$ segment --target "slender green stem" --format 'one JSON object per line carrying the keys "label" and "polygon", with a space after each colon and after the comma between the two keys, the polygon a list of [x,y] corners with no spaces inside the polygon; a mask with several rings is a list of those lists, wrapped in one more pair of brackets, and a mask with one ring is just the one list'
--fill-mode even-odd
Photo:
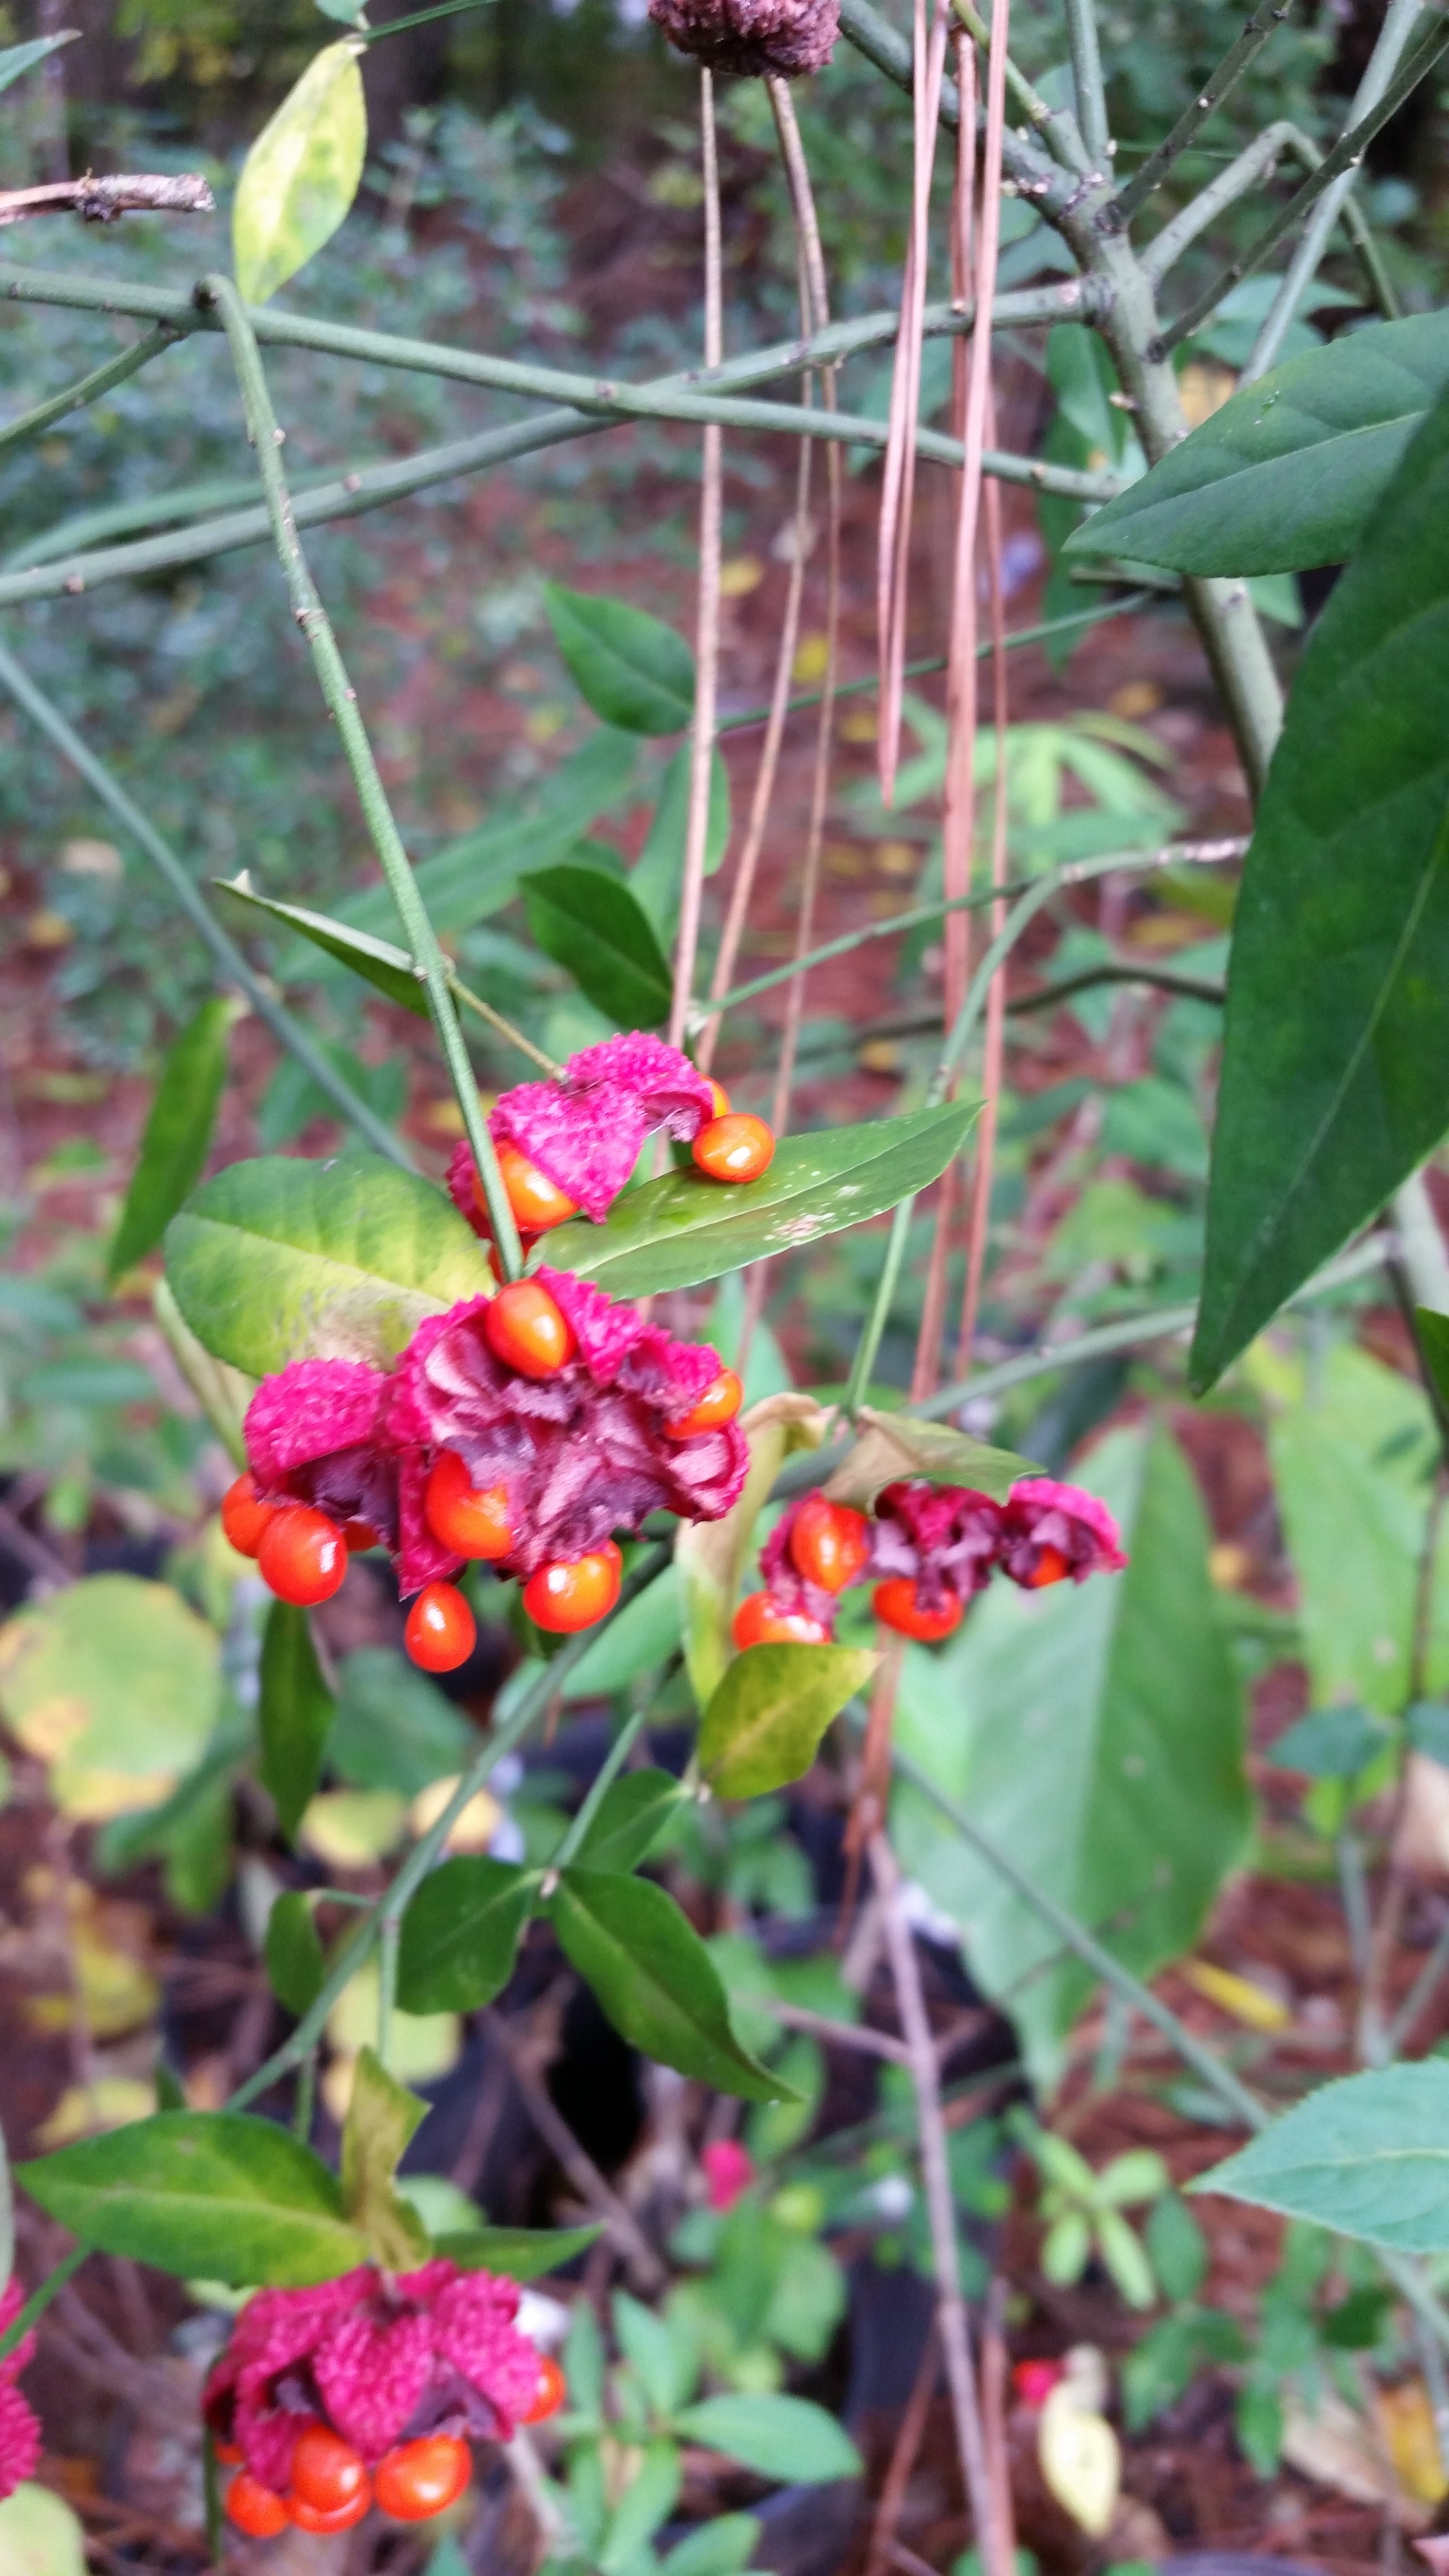
{"label": "slender green stem", "polygon": [[1142,985],[1181,997],[1197,999],[1214,1006],[1224,1003],[1226,987],[1222,982],[1188,975],[1166,967],[1151,967],[1119,961],[1110,961],[1085,969],[1039,991],[1015,998],[1007,1008],[1018,1015],[1054,1008],[1078,992],[1105,984]]}
{"label": "slender green stem", "polygon": [[[1275,362],[1287,332],[1319,266],[1336,219],[1352,210],[1355,167],[1351,166],[1334,181],[1313,214],[1258,333],[1239,381],[1245,384],[1255,381]],[[1348,112],[1356,123],[1379,101],[1422,15],[1421,0],[1390,0],[1367,66]],[[1378,275],[1385,273],[1374,255]]]}
{"label": "slender green stem", "polygon": [[226,328],[239,383],[249,437],[256,452],[278,552],[297,621],[308,643],[326,703],[335,721],[371,837],[422,980],[484,1193],[497,1258],[507,1279],[517,1278],[523,1266],[518,1234],[449,986],[449,970],[414,878],[330,622],[300,546],[280,457],[281,438],[251,324],[230,280],[217,274],[205,286]]}
{"label": "slender green stem", "polygon": [[902,1269],[915,1202],[914,1194],[898,1203],[893,1214],[882,1271],[867,1319],[856,1349],[843,1400],[846,1412],[853,1415],[864,1401]]}
{"label": "slender green stem", "polygon": [[171,326],[163,324],[154,329],[149,335],[56,394],[39,403],[0,428],[0,453],[36,436],[69,413],[88,405],[141,370],[161,351],[174,344],[177,334]]}
{"label": "slender green stem", "polygon": [[292,2133],[304,2144],[310,2143],[314,2115],[317,2074],[317,2052],[314,2048],[303,2061],[298,2070],[293,2109]]}
{"label": "slender green stem", "polygon": [[0,2362],[8,2355],[37,2322],[92,2249],[85,2244],[78,2244],[69,2250],[39,2285],[0,2338]]}
{"label": "slender green stem", "polygon": [[301,1025],[253,971],[243,954],[216,920],[182,862],[124,790],[7,650],[0,646],[0,684],[57,747],[153,863],[209,951],[220,976],[238,985],[276,1039],[301,1065],[334,1107],[375,1150],[405,1169],[413,1166],[405,1147],[338,1073]]}
{"label": "slender green stem", "polygon": [[1386,2042],[1389,2059],[1395,2058],[1401,2052],[1418,2020],[1449,1967],[1449,1923],[1441,1931],[1388,2029]]}
{"label": "slender green stem", "polygon": [[503,1015],[450,973],[449,984],[455,1001],[484,1021],[499,1035],[538,1066],[547,1076],[554,1077],[562,1071],[558,1063],[535,1045]]}
{"label": "slender green stem", "polygon": [[378,1955],[379,1977],[377,2023],[377,2054],[384,2071],[391,2072],[400,1931],[400,1915],[390,1893],[381,1910],[378,1937]]}
{"label": "slender green stem", "polygon": [[1244,74],[1289,11],[1282,0],[1260,0],[1240,35],[1168,134],[1116,196],[1116,212],[1125,221],[1151,195]]}
{"label": "slender green stem", "polygon": [[1336,144],[1264,230],[1255,243],[1162,332],[1151,356],[1164,356],[1199,328],[1233,286],[1259,269],[1275,249],[1339,179],[1356,171],[1369,144],[1418,86],[1449,44],[1449,17],[1436,17],[1418,46],[1373,106]]}
{"label": "slender green stem", "polygon": [[121,538],[142,536],[153,530],[168,529],[256,502],[258,487],[255,476],[247,479],[215,478],[168,492],[76,512],[40,534],[31,535],[3,556],[3,566],[7,575],[30,570]]}
{"label": "slender green stem", "polygon": [[[400,1922],[409,1898],[431,1869],[457,1819],[487,1781],[499,1762],[518,1745],[551,1705],[566,1674],[604,1630],[604,1623],[569,1639],[522,1694],[516,1707],[480,1750],[432,1827],[415,1845],[384,1898],[376,1903],[335,1961],[318,1995],[282,2046],[231,2096],[226,2108],[238,2109],[267,2091],[281,2076],[300,2064],[320,2038],[335,2003],[365,1961],[381,1933],[384,1914],[388,1911]],[[630,1570],[612,1617],[616,1617],[663,1567],[668,1551],[662,1544],[648,1549]]]}
{"label": "slender green stem", "polygon": [[698,1004],[692,1025],[696,1030],[715,1017],[740,1006],[819,965],[856,950],[874,940],[893,936],[938,921],[951,912],[987,907],[994,899],[991,889],[982,892],[912,907],[831,941],[783,967],[766,972],[709,1003]]}
{"label": "slender green stem", "polygon": [[438,5],[373,28],[359,27],[354,32],[364,43],[369,45],[388,37],[489,4],[489,0],[440,0]]}
{"label": "slender green stem", "polygon": [[[1051,108],[1008,54],[1005,70],[1007,88],[1030,122],[1041,133],[1054,159],[1080,177],[1091,171],[1091,159],[1076,120],[1069,107]],[[952,0],[953,12],[984,53],[990,46],[990,29],[970,0]]]}
{"label": "slender green stem", "polygon": [[1104,173],[1108,170],[1110,145],[1105,84],[1093,0],[1066,0],[1067,30],[1079,129],[1094,171]]}
{"label": "slender green stem", "polygon": [[[1323,156],[1318,146],[1292,121],[1279,120],[1263,130],[1199,195],[1191,200],[1148,244],[1141,255],[1142,270],[1156,285],[1171,268],[1185,249],[1231,205],[1272,174],[1277,159],[1290,152],[1307,172],[1317,171]],[[1324,234],[1340,216],[1362,269],[1370,297],[1386,319],[1400,318],[1402,308],[1372,231],[1354,197],[1346,191],[1332,202]]]}
{"label": "slender green stem", "polygon": [[[1150,600],[1154,592],[1143,589],[1006,634],[1003,640],[1007,650],[1020,648],[1136,611]],[[720,719],[719,732],[736,731],[768,722],[771,710],[765,706]],[[837,700],[873,693],[879,688],[878,674],[873,674],[839,685],[834,693]],[[926,676],[946,670],[946,656],[930,656],[904,666],[904,678]],[[814,690],[788,699],[786,706],[787,715],[820,706],[822,693]],[[976,645],[976,659],[987,659],[995,648],[989,638]]]}
{"label": "slender green stem", "polygon": [[560,1872],[574,1858],[582,1845],[605,1795],[621,1768],[645,1724],[648,1713],[647,1698],[631,1715],[622,1727],[548,1864],[550,1873]]}

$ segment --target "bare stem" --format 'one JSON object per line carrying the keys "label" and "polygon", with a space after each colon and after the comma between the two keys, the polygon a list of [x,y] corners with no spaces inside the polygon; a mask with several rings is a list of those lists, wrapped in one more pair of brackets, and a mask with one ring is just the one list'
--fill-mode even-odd
{"label": "bare stem", "polygon": [[[715,740],[718,675],[722,496],[722,432],[712,424],[703,433],[696,640],[696,674],[687,819],[680,915],[675,948],[670,1040],[677,1048],[683,1042],[689,1013],[700,929]],[[700,67],[701,154],[705,223],[705,365],[719,366],[723,353],[721,222],[712,72]]]}
{"label": "bare stem", "polygon": [[884,1927],[904,2039],[909,2051],[936,2278],[938,2330],[950,2389],[958,2449],[978,2547],[989,2576],[1010,2576],[1000,2565],[995,2517],[977,2396],[968,2317],[959,2279],[959,2254],[939,2074],[912,1935],[903,1910],[899,1870],[886,1835],[878,1831],[870,1843],[872,1868],[881,1897]]}
{"label": "bare stem", "polygon": [[294,616],[308,643],[325,700],[335,721],[369,831],[422,980],[485,1197],[496,1255],[506,1278],[517,1277],[523,1264],[516,1224],[502,1180],[449,985],[449,969],[417,887],[330,622],[301,549],[280,456],[283,435],[275,418],[259,353],[245,311],[230,280],[216,274],[205,288],[222,316],[236,368],[250,440],[256,452],[278,553],[292,600]]}
{"label": "bare stem", "polygon": [[1150,196],[1232,90],[1274,32],[1290,13],[1292,0],[1260,0],[1239,37],[1164,140],[1141,165],[1135,176],[1118,191],[1116,205],[1121,218],[1128,219]]}
{"label": "bare stem", "polygon": [[73,212],[84,221],[106,223],[127,212],[204,213],[214,212],[214,199],[207,181],[197,174],[88,176],[22,189],[0,190],[0,226],[54,213]]}

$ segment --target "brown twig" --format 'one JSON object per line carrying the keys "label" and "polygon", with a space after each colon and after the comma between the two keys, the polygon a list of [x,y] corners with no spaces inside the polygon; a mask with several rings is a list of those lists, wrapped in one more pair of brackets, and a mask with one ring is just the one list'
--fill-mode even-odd
{"label": "brown twig", "polygon": [[937,2290],[937,2322],[951,2395],[958,2451],[977,2544],[987,2576],[1011,2576],[1012,2560],[1004,2556],[989,2474],[973,2364],[969,2319],[960,2286],[958,2245],[938,2066],[914,1944],[902,1902],[902,1884],[894,1853],[885,1832],[877,1830],[870,1843],[872,1868],[882,1899],[884,1928],[903,2034],[909,2050]]}
{"label": "brown twig", "polygon": [[[675,1047],[682,1045],[689,1013],[700,928],[715,744],[718,671],[722,497],[722,432],[715,423],[703,430],[696,644],[696,682],[681,910],[675,948],[670,1040]],[[711,71],[700,67],[701,148],[705,222],[705,367],[723,363],[721,223],[717,144]]]}
{"label": "brown twig", "polygon": [[771,1997],[761,1996],[750,2000],[758,2001],[767,2012],[784,2027],[818,2038],[824,2044],[842,2046],[892,2062],[909,2065],[910,2052],[902,2040],[866,2025],[841,2023],[801,2007]]}
{"label": "brown twig", "polygon": [[485,2030],[504,2055],[535,2128],[588,2207],[601,2219],[618,2249],[647,2291],[659,2291],[666,2285],[668,2273],[631,2212],[598,2169],[558,2111],[534,2063],[528,2043],[517,2035],[503,2016],[490,2009],[483,2015]]}
{"label": "brown twig", "polygon": [[[983,1109],[978,1134],[968,1235],[966,1275],[957,1360],[967,1367],[976,1325],[989,1224],[995,1148],[1004,1057],[1007,969],[1003,958],[988,992],[983,1058]],[[993,802],[991,873],[996,896],[991,909],[989,937],[994,940],[1005,926],[1006,906],[1003,894],[1007,871],[1007,664],[1004,643],[1004,600],[1001,567],[1000,501],[993,485],[987,492],[986,509],[993,652],[993,691],[996,769]]]}
{"label": "brown twig", "polygon": [[939,2366],[939,2335],[934,2318],[925,2340],[918,2369],[886,2471],[872,2528],[866,2564],[867,2576],[878,2576],[882,2564],[890,2562],[896,2537],[896,2527],[925,2431]]}
{"label": "brown twig", "polygon": [[86,222],[109,222],[128,212],[207,213],[214,211],[214,199],[209,184],[199,174],[86,176],[22,189],[0,190],[0,226],[47,214],[73,212]]}

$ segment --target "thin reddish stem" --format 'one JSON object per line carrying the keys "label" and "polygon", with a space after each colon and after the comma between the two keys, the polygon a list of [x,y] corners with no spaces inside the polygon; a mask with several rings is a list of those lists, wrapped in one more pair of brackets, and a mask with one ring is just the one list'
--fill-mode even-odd
{"label": "thin reddish stem", "polygon": [[881,793],[887,807],[892,802],[899,752],[908,597],[908,578],[923,340],[922,323],[929,267],[929,204],[943,84],[947,29],[947,0],[937,0],[928,38],[926,0],[915,0],[913,57],[914,171],[911,232],[905,265],[883,477],[878,547],[877,596],[880,654],[878,758]]}
{"label": "thin reddish stem", "polygon": [[[722,432],[711,423],[703,431],[696,650],[696,690],[692,732],[690,785],[680,918],[676,942],[669,1036],[675,1046],[682,1044],[688,1020],[700,928],[715,736],[718,674],[722,489]],[[705,216],[705,366],[719,366],[723,358],[721,229],[717,147],[711,71],[700,68],[701,153]]]}

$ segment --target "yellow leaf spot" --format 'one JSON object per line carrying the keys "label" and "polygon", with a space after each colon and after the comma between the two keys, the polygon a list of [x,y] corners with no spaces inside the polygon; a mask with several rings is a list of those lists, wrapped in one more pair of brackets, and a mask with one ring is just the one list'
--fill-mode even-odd
{"label": "yellow leaf spot", "polygon": [[34,2132],[33,2143],[46,2152],[89,2135],[118,2128],[154,2114],[157,2106],[155,2087],[151,2082],[135,2078],[102,2076],[88,2086],[67,2087],[50,2118]]}
{"label": "yellow leaf spot", "polygon": [[1183,1973],[1200,1994],[1249,2028],[1273,2033],[1291,2025],[1292,2013],[1282,2000],[1254,1981],[1202,1960],[1187,1961]]}
{"label": "yellow leaf spot", "polygon": [[813,684],[823,678],[829,658],[828,640],[824,634],[814,634],[801,639],[796,651],[792,668],[792,675],[796,682],[805,685]]}
{"label": "yellow leaf spot", "polygon": [[[452,1852],[486,1852],[502,1819],[502,1810],[486,1791],[480,1791],[467,1803],[447,1834],[445,1848]],[[415,1837],[421,1837],[432,1828],[459,1787],[457,1776],[432,1782],[415,1797],[409,1813],[409,1827]]]}
{"label": "yellow leaf spot", "polygon": [[1038,2457],[1043,2477],[1052,2495],[1092,2538],[1104,2538],[1113,2518],[1120,2488],[1121,2458],[1117,2437],[1105,2417],[1081,2406],[1070,2384],[1062,2383],[1052,2390],[1042,2410],[1038,2431]]}

